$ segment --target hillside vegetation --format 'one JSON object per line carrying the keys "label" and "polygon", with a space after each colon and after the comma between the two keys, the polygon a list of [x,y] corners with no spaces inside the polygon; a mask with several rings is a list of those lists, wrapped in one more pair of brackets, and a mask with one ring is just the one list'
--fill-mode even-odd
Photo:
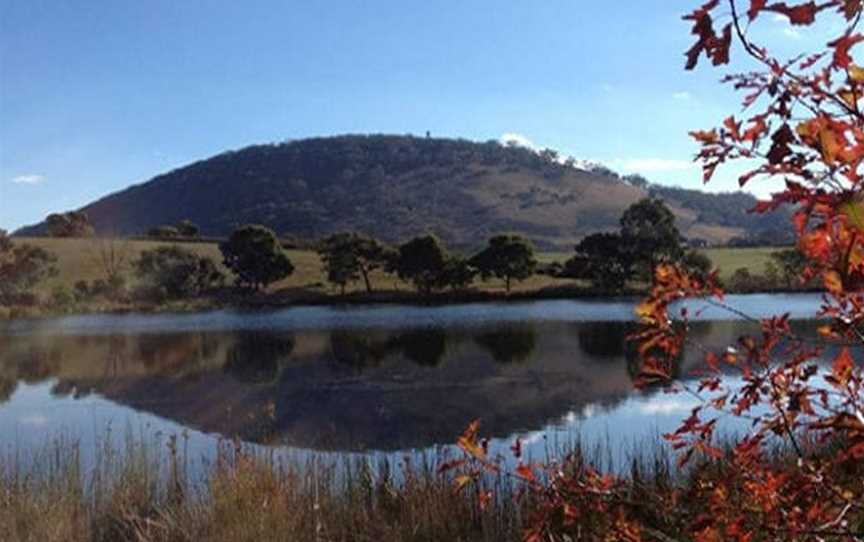
{"label": "hillside vegetation", "polygon": [[[560,161],[552,151],[538,153],[525,148],[461,140],[380,135],[368,136],[350,135],[252,146],[196,162],[104,198],[83,207],[98,234],[137,235],[163,224],[175,224],[187,218],[200,226],[204,236],[227,236],[238,224],[261,223],[281,234],[314,239],[339,231],[359,231],[388,242],[399,242],[422,233],[433,232],[452,247],[476,248],[494,233],[513,231],[525,234],[542,250],[569,250],[585,234],[616,228],[623,209],[649,194],[667,199],[685,236],[715,242],[776,229],[787,222],[782,214],[764,216],[748,214],[756,199],[743,193],[717,195],[625,181],[602,167],[589,172]],[[16,232],[26,236],[45,234],[45,223]]]}

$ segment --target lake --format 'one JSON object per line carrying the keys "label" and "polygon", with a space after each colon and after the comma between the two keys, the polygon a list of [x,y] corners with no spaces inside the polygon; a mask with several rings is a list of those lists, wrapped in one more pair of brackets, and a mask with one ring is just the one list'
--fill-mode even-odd
{"label": "lake", "polygon": [[[264,312],[221,311],[186,315],[93,315],[0,323],[0,453],[27,457],[59,437],[78,440],[86,459],[101,438],[126,439],[131,435],[160,440],[179,434],[192,457],[211,458],[220,439],[239,439],[254,446],[315,457],[400,456],[449,447],[472,419],[481,418],[482,434],[492,439],[492,448],[504,450],[519,436],[529,454],[539,457],[560,444],[579,439],[587,445],[605,447],[613,464],[658,439],[660,434],[673,429],[695,404],[689,396],[633,389],[637,361],[624,338],[634,328],[633,298],[603,301],[560,300],[511,303],[483,303],[432,307],[398,306],[300,307]],[[755,327],[726,310],[694,301],[690,310],[697,315],[691,336],[701,345],[721,348]],[[788,312],[797,321],[815,317],[821,297],[814,294],[728,296],[726,303],[755,317]],[[698,350],[684,354],[681,377],[685,379],[702,360]]]}

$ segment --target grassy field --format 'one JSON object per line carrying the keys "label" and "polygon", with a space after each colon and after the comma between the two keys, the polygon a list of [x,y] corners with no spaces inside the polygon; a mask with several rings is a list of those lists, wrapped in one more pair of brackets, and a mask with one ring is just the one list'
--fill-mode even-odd
{"label": "grassy field", "polygon": [[[56,298],[56,291],[61,287],[71,292],[78,281],[93,281],[107,277],[103,261],[106,255],[114,254],[121,263],[121,272],[131,290],[136,286],[132,263],[146,250],[174,243],[161,241],[121,239],[117,240],[95,239],[17,238],[15,242],[32,244],[46,249],[57,257],[58,275],[37,285],[35,293],[45,302]],[[270,286],[266,296],[258,297],[257,303],[280,305],[298,303],[329,302],[331,297],[339,294],[339,288],[327,282],[323,266],[318,254],[311,250],[289,250],[288,254],[295,268],[293,275]],[[746,267],[755,275],[762,274],[771,254],[780,248],[713,248],[705,251],[720,271],[721,279],[728,279],[737,268]],[[553,297],[593,294],[589,284],[571,279],[563,279],[537,274],[524,281],[512,283],[512,292],[516,298]],[[341,298],[346,302],[368,302],[386,300],[410,301],[413,286],[381,271],[372,273],[372,285],[377,293],[373,298],[363,295]],[[496,298],[505,292],[503,280],[491,279],[474,282],[472,291],[459,293],[448,301],[463,301]],[[220,304],[237,302],[220,296],[199,298],[145,308],[135,305],[136,310],[174,310],[178,311],[201,310]],[[98,311],[127,310],[131,308],[128,304],[108,302],[100,304],[98,299],[85,305],[65,306],[64,311]],[[185,242],[183,246],[197,253],[211,258],[221,266],[221,255],[215,242]],[[540,252],[537,257],[541,264],[566,261],[571,254],[563,252]],[[362,281],[356,281],[345,290],[349,294],[366,292]]]}
{"label": "grassy field", "polygon": [[[72,288],[75,283],[82,280],[90,281],[105,278],[104,267],[101,263],[103,255],[113,250],[125,260],[124,271],[128,277],[133,278],[130,263],[138,258],[143,251],[174,243],[160,241],[51,238],[16,238],[16,242],[29,243],[43,248],[56,255],[59,275],[39,286],[39,291],[46,294],[59,285]],[[270,286],[270,291],[276,291],[300,289],[334,294],[338,292],[337,288],[327,283],[322,263],[317,253],[309,250],[289,250],[288,255],[295,268],[294,274]],[[573,281],[553,278],[541,275],[536,275],[524,281],[513,284],[513,291],[530,291],[548,287],[572,285]],[[375,272],[372,278],[373,287],[379,290],[408,290],[411,286],[384,272]],[[184,247],[221,263],[221,256],[216,243],[183,243]],[[474,283],[481,289],[494,292],[504,291],[503,281],[491,279]],[[361,280],[350,285],[347,292],[360,291],[365,288]],[[554,261],[554,255],[543,255],[540,261]],[[561,259],[566,255],[560,254]]]}
{"label": "grassy field", "polygon": [[785,250],[785,247],[775,247],[731,248],[720,247],[703,250],[719,269],[721,279],[725,279],[732,275],[734,271],[740,268],[748,268],[752,274],[760,274],[764,273],[765,264],[771,261],[771,254]]}

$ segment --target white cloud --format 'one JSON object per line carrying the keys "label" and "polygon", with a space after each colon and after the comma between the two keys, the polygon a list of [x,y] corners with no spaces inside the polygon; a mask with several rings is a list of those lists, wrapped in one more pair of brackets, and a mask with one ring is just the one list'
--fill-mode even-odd
{"label": "white cloud", "polygon": [[500,138],[500,142],[505,145],[512,144],[534,150],[539,148],[529,138],[522,134],[511,132],[503,134]]}
{"label": "white cloud", "polygon": [[45,179],[44,176],[36,174],[26,174],[17,176],[11,179],[11,182],[17,184],[26,184],[30,185],[42,183]]}
{"label": "white cloud", "polygon": [[689,92],[684,91],[681,91],[673,93],[673,98],[677,100],[686,101],[690,100],[692,96]]}

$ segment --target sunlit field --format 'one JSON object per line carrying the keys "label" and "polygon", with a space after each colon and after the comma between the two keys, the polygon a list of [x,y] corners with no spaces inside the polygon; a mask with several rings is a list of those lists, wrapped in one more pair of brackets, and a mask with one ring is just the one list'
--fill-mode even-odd
{"label": "sunlit field", "polygon": [[[57,286],[73,287],[75,283],[82,280],[91,281],[105,278],[100,261],[102,253],[113,248],[125,261],[125,272],[131,284],[135,283],[131,262],[140,257],[141,252],[161,246],[176,244],[169,241],[114,239],[28,238],[15,238],[18,242],[31,244],[44,248],[57,256],[58,275],[38,286],[39,292],[48,293]],[[287,250],[288,255],[295,269],[290,276],[271,285],[269,291],[302,289],[337,294],[338,288],[326,282],[326,274],[318,254],[311,250]],[[531,291],[549,287],[574,285],[574,281],[539,275],[535,275],[524,281],[513,283],[512,290],[516,292]],[[392,275],[377,271],[371,277],[373,288],[380,290],[411,290],[411,285],[401,281]],[[184,242],[182,246],[203,256],[210,257],[221,266],[222,258],[216,243],[206,242]],[[492,279],[484,281],[478,278],[474,286],[485,291],[504,292],[504,281]],[[568,255],[561,253],[541,253],[537,259],[542,263],[567,260]],[[346,292],[358,292],[366,289],[361,281],[357,281],[347,287]]]}

